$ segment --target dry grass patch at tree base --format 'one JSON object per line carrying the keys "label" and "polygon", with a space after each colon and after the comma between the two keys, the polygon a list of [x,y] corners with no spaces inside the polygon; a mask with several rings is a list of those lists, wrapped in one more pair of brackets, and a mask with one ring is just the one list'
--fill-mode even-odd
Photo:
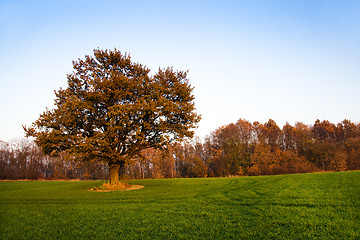
{"label": "dry grass patch at tree base", "polygon": [[117,191],[124,191],[135,190],[144,188],[144,186],[140,185],[131,185],[127,183],[120,182],[116,184],[105,183],[98,187],[92,188],[88,191],[104,192]]}

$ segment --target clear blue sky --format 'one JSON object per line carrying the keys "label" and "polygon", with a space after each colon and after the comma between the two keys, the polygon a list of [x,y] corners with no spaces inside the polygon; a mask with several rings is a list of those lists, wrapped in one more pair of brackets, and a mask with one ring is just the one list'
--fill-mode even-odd
{"label": "clear blue sky", "polygon": [[0,0],[0,141],[23,137],[22,124],[29,125],[46,109],[53,107],[54,91],[67,85],[66,75],[72,71],[72,61],[92,53],[93,48],[110,49],[116,48],[131,55],[133,60],[144,64],[156,72],[159,67],[173,66],[176,70],[190,70],[189,79],[194,88],[197,111],[203,116],[196,133],[199,137],[203,137],[222,125],[234,122],[240,118],[255,121],[265,122],[270,118],[274,119],[280,127],[287,122],[291,124],[298,122],[313,124],[316,119],[326,119],[336,123],[346,118],[354,122],[360,122],[360,1],[336,0],[274,0],[202,1],[198,0],[186,1],[73,1],[42,1]]}

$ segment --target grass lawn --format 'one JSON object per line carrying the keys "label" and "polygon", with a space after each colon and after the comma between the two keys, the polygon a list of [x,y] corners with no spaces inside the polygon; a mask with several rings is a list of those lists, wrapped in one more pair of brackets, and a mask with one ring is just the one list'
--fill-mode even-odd
{"label": "grass lawn", "polygon": [[20,181],[0,182],[0,239],[360,239],[360,171],[344,172],[270,176],[227,178],[136,180],[130,183],[146,186],[139,190],[116,192],[91,192],[87,189],[103,184],[96,181]]}

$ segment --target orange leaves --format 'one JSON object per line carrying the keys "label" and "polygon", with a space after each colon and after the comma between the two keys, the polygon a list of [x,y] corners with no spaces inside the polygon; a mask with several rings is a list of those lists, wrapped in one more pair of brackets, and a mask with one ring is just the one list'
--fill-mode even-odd
{"label": "orange leaves", "polygon": [[360,169],[358,140],[360,137],[359,125],[353,124],[349,121],[345,120],[337,125],[333,124],[328,121],[316,121],[313,126],[309,126],[302,123],[296,123],[294,127],[287,123],[281,130],[272,119],[263,124],[255,121],[253,124],[241,119],[234,124],[230,124],[219,128],[213,132],[207,139],[206,144],[211,156],[210,167],[215,176],[233,175],[238,173],[250,175],[275,174],[309,172],[316,170],[333,170],[356,169]]}
{"label": "orange leaves", "polygon": [[187,72],[178,71],[168,68],[150,76],[150,70],[141,64],[132,62],[129,54],[123,54],[117,50],[106,50],[94,49],[94,56],[86,56],[83,60],[79,59],[73,62],[74,72],[68,75],[68,88],[57,91],[55,102],[56,108],[52,111],[47,111],[29,128],[24,128],[29,136],[35,137],[36,141],[47,153],[51,153],[66,150],[76,154],[83,160],[94,159],[111,163],[124,163],[139,153],[142,149],[151,147],[159,148],[175,140],[193,135],[192,129],[201,119],[195,111],[192,92],[193,89],[186,78]]}

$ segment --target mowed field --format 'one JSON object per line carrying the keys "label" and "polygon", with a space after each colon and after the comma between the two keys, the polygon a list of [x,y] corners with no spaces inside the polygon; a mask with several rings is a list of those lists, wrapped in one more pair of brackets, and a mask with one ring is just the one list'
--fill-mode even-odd
{"label": "mowed field", "polygon": [[88,192],[91,187],[100,185],[104,182],[91,181],[18,181],[0,182],[0,239],[360,239],[360,171],[343,172],[251,177],[223,178],[181,179],[138,180],[130,182],[145,186],[142,190],[107,192]]}

